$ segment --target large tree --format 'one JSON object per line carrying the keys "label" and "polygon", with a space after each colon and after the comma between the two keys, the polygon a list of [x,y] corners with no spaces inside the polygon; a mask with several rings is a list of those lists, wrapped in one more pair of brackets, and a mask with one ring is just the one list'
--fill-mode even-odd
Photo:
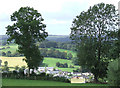
{"label": "large tree", "polygon": [[18,44],[18,49],[19,53],[24,54],[24,56],[27,58],[23,60],[27,61],[26,62],[30,70],[32,68],[37,68],[42,62],[43,61],[43,57],[42,57],[38,48],[35,43],[38,41],[40,42],[41,41],[45,40],[45,38],[49,35],[47,34],[49,33],[45,32],[45,30],[46,25],[44,24],[43,23],[44,20],[39,12],[38,14],[38,11],[33,9],[34,8],[26,7],[21,7],[19,10],[14,12],[11,16],[11,21],[15,22],[12,24],[14,25],[9,25],[5,28],[7,28],[7,32],[6,33],[9,37],[8,42],[12,41],[13,39],[14,43]]}
{"label": "large tree", "polygon": [[75,42],[77,45],[77,55],[79,59],[79,65],[88,69],[94,74],[95,81],[98,82],[98,78],[103,77],[106,75],[107,66],[109,61],[107,58],[109,51],[110,46],[111,48],[112,39],[111,32],[115,33],[117,30],[117,26],[118,16],[115,9],[115,6],[111,5],[113,4],[108,4],[101,3],[97,4],[92,7],[90,7],[85,13],[84,11],[80,13],[80,15],[75,18],[72,25],[71,30],[70,38],[75,41]]}

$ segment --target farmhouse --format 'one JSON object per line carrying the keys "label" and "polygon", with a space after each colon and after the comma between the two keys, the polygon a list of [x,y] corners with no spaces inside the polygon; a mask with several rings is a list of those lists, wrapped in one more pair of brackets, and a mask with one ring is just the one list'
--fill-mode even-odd
{"label": "farmhouse", "polygon": [[53,71],[54,69],[54,67],[38,67],[38,71]]}
{"label": "farmhouse", "polygon": [[86,83],[86,79],[83,77],[76,77],[78,76],[71,78],[70,82],[71,80],[71,83]]}
{"label": "farmhouse", "polygon": [[[34,69],[30,69],[30,74],[31,74],[33,70],[36,74],[39,74],[45,72],[46,74],[50,74],[54,76],[53,77],[59,76],[60,77],[67,77],[65,78],[70,79],[71,83],[84,83],[89,82],[93,79],[90,79],[90,77],[94,78],[93,74],[91,73],[87,73],[89,72],[84,73],[72,72],[70,73],[66,71],[57,70],[56,71],[54,67],[38,67],[37,71],[36,69],[32,70]],[[25,69],[24,72],[24,74],[27,74],[29,72],[28,69]],[[72,76],[69,76],[70,75]]]}
{"label": "farmhouse", "polygon": [[[50,72],[51,74],[53,70],[54,72],[54,67],[38,67],[37,71],[36,69],[32,70],[34,69],[30,69],[30,73],[31,74],[33,70],[36,74],[37,74],[45,72]],[[28,69],[25,69],[24,72],[24,74],[27,74],[29,71]]]}

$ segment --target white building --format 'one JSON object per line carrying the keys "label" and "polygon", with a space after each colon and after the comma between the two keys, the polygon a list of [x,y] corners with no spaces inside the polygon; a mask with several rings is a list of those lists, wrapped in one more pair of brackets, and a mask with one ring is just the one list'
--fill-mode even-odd
{"label": "white building", "polygon": [[38,71],[53,71],[54,69],[54,67],[38,67]]}

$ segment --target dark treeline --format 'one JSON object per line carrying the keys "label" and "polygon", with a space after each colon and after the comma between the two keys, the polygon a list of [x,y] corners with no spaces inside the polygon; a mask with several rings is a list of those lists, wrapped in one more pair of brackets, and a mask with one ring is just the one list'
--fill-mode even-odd
{"label": "dark treeline", "polygon": [[[53,48],[48,49],[46,48],[40,48],[41,54],[41,55],[45,57],[49,57],[58,58],[71,60],[73,57],[74,56],[70,53],[64,52],[60,52],[60,51]],[[12,52],[10,51],[5,52],[7,53],[3,52],[2,51],[2,56],[13,57],[19,57],[24,56],[24,55],[17,52],[16,52],[12,54]]]}
{"label": "dark treeline", "polygon": [[39,48],[52,48],[50,47],[62,49],[70,50],[74,51],[75,49],[74,44],[70,42],[59,42],[46,40],[40,43],[38,41],[37,46],[39,46]]}
{"label": "dark treeline", "polygon": [[45,57],[51,57],[58,58],[71,60],[73,56],[71,53],[64,52],[60,52],[60,51],[53,48],[48,49],[44,48],[41,48],[40,51],[41,51],[41,55]]}

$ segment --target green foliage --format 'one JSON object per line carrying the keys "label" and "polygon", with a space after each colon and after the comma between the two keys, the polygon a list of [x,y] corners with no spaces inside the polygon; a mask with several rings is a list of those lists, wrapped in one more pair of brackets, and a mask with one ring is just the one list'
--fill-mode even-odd
{"label": "green foliage", "polygon": [[68,53],[68,58],[70,61],[73,56],[71,53]]}
{"label": "green foliage", "polygon": [[11,16],[11,21],[15,22],[14,23],[11,27],[9,24],[6,28],[7,28],[7,30],[6,34],[11,37],[8,38],[8,42],[12,42],[10,41],[14,40],[14,43],[18,44],[18,49],[19,53],[24,54],[24,55],[26,58],[25,60],[29,68],[36,68],[42,63],[43,59],[43,57],[42,57],[38,48],[39,47],[35,45],[36,41],[41,41],[45,40],[45,38],[49,35],[47,34],[49,33],[45,32],[45,29],[46,25],[41,22],[45,19],[43,19],[40,13],[37,12],[39,11],[32,9],[34,8],[26,7],[21,7],[19,10],[14,12]]}
{"label": "green foliage", "polygon": [[11,51],[7,51],[6,56],[11,57]]}
{"label": "green foliage", "polygon": [[56,65],[57,67],[64,68],[68,68],[68,64],[66,63],[63,64],[59,62],[57,62]]}
{"label": "green foliage", "polygon": [[96,5],[95,4],[92,8],[91,6],[85,13],[84,11],[80,13],[80,15],[75,18],[72,25],[71,30],[70,38],[76,43],[77,49],[77,55],[79,59],[78,61],[80,66],[82,66],[88,69],[93,73],[95,77],[95,81],[97,82],[99,77],[101,78],[105,76],[106,74],[107,65],[109,61],[108,59],[103,59],[108,57],[108,54],[111,47],[112,42],[111,41],[112,39],[111,32],[116,32],[118,29],[116,27],[118,20],[118,16],[115,9],[115,6],[111,5],[113,4],[108,4],[100,3]]}
{"label": "green foliage", "polygon": [[112,86],[120,86],[120,59],[117,59],[109,63],[108,68],[107,74],[108,78],[108,83]]}
{"label": "green foliage", "polygon": [[6,56],[6,53],[4,52],[2,52],[2,56]]}
{"label": "green foliage", "polygon": [[120,28],[115,34],[117,35],[113,37],[115,38],[114,43],[111,50],[110,49],[111,53],[110,51],[110,57],[109,55],[110,58],[115,59],[120,57]]}
{"label": "green foliage", "polygon": [[52,57],[56,58],[67,59],[67,52],[59,52],[61,51],[54,49],[56,48],[45,49],[47,48],[41,48],[40,51],[41,51],[41,55],[45,57]]}
{"label": "green foliage", "polygon": [[20,69],[18,65],[14,67],[15,70],[19,70]]}
{"label": "green foliage", "polygon": [[79,65],[78,60],[78,58],[76,57],[74,57],[71,59],[73,64],[75,65]]}
{"label": "green foliage", "polygon": [[4,65],[2,69],[2,71],[6,71],[9,72],[8,62],[6,61],[5,60]]}

